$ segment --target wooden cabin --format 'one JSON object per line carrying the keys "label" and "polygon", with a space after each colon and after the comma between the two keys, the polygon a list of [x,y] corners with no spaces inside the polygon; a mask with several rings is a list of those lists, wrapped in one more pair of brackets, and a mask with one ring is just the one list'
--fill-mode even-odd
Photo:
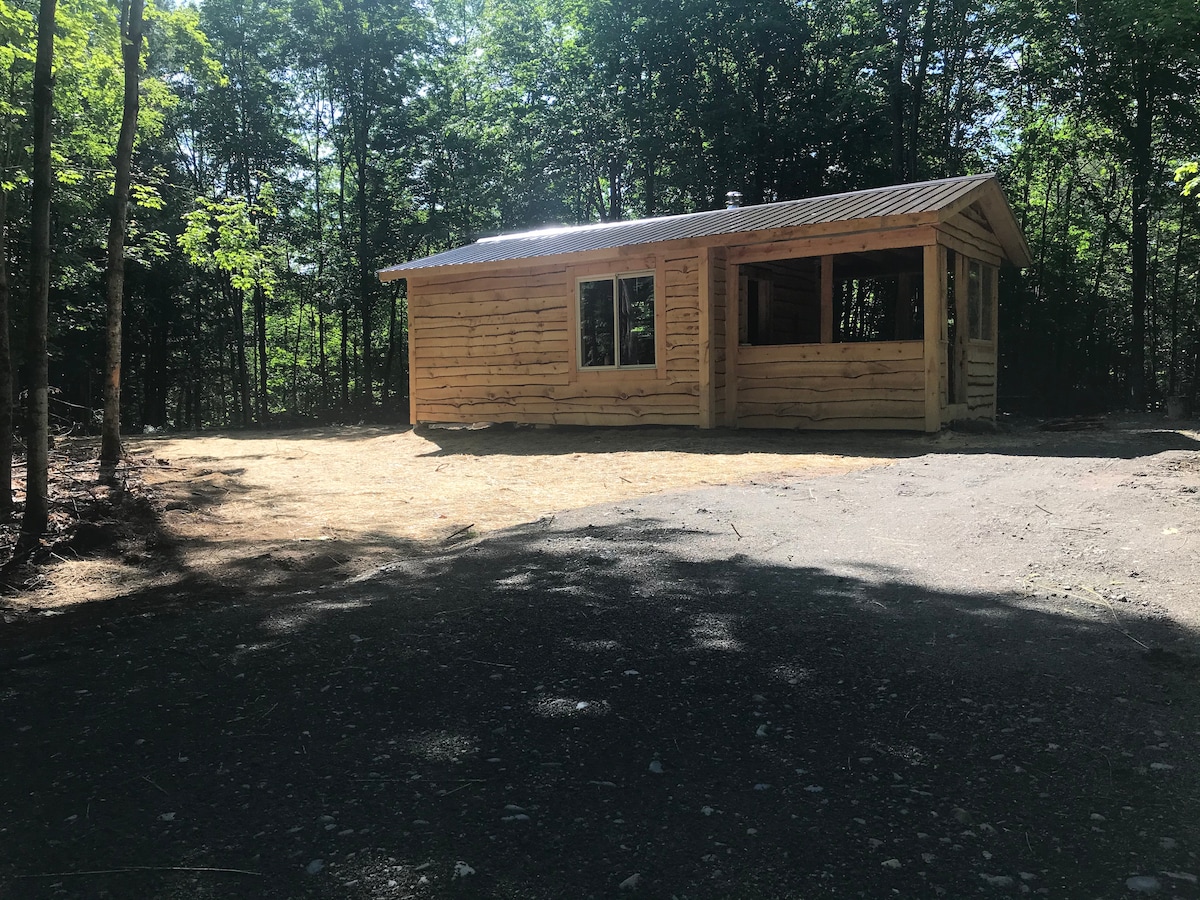
{"label": "wooden cabin", "polygon": [[707,212],[502,235],[380,271],[382,281],[407,279],[412,423],[525,423],[611,425],[654,424],[784,428],[937,430],[957,419],[996,416],[998,267],[1030,265],[1028,246],[994,175],[979,175]]}

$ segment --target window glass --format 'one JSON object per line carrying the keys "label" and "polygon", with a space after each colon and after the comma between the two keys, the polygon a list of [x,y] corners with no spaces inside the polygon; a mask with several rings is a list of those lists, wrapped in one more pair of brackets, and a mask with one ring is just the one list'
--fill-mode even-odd
{"label": "window glass", "polygon": [[612,279],[579,282],[580,321],[580,367],[609,367],[615,365],[615,341],[613,292],[614,284]]}
{"label": "window glass", "polygon": [[652,274],[617,278],[619,288],[620,366],[655,365],[655,348],[654,279]]}

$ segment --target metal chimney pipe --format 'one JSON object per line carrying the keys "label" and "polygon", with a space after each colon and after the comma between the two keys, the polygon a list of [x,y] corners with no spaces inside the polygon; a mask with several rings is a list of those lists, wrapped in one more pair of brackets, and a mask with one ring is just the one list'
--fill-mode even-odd
{"label": "metal chimney pipe", "polygon": [[741,192],[735,190],[733,191],[729,191],[725,196],[727,209],[734,209],[741,208],[742,204],[743,196]]}

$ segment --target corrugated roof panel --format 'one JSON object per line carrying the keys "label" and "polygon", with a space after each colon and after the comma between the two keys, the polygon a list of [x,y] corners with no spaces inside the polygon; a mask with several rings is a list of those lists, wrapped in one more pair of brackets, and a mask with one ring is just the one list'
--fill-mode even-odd
{"label": "corrugated roof panel", "polygon": [[920,197],[920,191],[898,191],[894,196],[881,202],[876,211],[880,215],[896,215],[907,214]]}
{"label": "corrugated roof panel", "polygon": [[639,220],[555,228],[483,238],[474,243],[379,271],[381,276],[443,266],[506,261],[728,234],[749,233],[779,228],[939,211],[994,175],[986,174],[895,186],[731,209],[716,210]]}

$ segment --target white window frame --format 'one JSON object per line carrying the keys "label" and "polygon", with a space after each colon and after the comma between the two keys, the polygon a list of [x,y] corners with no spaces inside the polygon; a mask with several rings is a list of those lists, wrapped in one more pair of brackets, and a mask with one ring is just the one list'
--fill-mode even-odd
{"label": "white window frame", "polygon": [[[659,345],[659,280],[657,271],[652,269],[615,273],[577,276],[575,286],[575,340],[577,367],[579,372],[597,372],[654,370],[658,368],[660,350]],[[654,363],[629,365],[620,363],[619,318],[619,279],[647,277],[653,278]],[[602,282],[607,280],[613,283],[614,366],[586,366],[581,362],[584,358],[583,337],[583,319],[581,285],[586,282]]]}

